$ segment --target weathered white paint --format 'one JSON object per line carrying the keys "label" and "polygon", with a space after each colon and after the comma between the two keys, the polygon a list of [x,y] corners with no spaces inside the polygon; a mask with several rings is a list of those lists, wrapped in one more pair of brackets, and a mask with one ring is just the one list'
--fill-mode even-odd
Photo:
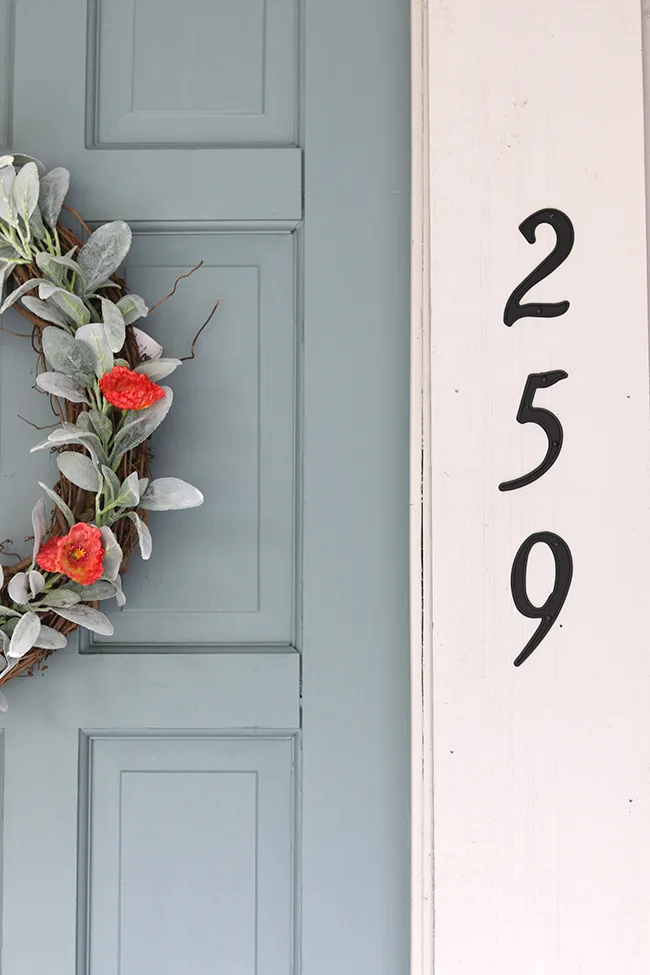
{"label": "weathered white paint", "polygon": [[[638,0],[499,0],[489,5],[480,0],[413,0],[414,156],[413,269],[413,975],[607,975],[650,971],[650,474],[650,439],[641,32]],[[571,547],[575,568],[573,584],[558,624],[521,669],[511,664],[537,624],[518,615],[509,592],[512,559],[527,535],[540,530],[557,531]],[[502,325],[503,306],[512,290],[551,248],[554,234],[544,227],[531,247],[516,229],[525,216],[546,205],[565,210],[575,225],[576,243],[568,262],[530,293],[529,300],[571,300],[569,312],[561,318]],[[560,459],[543,479],[519,491],[502,495],[496,485],[536,466],[546,448],[542,431],[514,419],[528,373],[563,368],[570,377],[534,398],[560,416],[566,438]],[[529,571],[531,596],[542,602],[552,579],[547,561],[537,552]]]}

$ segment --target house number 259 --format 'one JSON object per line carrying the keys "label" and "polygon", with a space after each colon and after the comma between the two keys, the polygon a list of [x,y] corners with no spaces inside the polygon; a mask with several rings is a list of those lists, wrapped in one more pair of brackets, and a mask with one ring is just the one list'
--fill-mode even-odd
{"label": "house number 259", "polygon": [[[531,534],[520,547],[514,559],[511,572],[511,591],[516,608],[524,617],[540,620],[538,628],[514,661],[514,666],[520,666],[539,645],[555,623],[563,606],[572,581],[573,561],[569,547],[561,537],[548,530]],[[552,227],[556,236],[555,247],[513,291],[505,306],[503,319],[506,326],[511,326],[523,317],[549,318],[564,315],[571,304],[566,300],[552,303],[522,302],[528,291],[558,268],[570,254],[574,243],[574,231],[571,221],[561,210],[547,208],[535,212],[520,223],[519,230],[530,244],[535,243],[537,227],[545,223]],[[500,484],[499,491],[512,491],[529,485],[547,473],[559,457],[563,441],[563,429],[559,420],[552,412],[532,405],[537,390],[547,388],[568,377],[566,371],[558,370],[530,374],[527,378],[516,418],[520,424],[535,423],[543,429],[548,441],[546,455],[532,471]],[[528,596],[526,580],[529,555],[536,544],[546,544],[553,554],[555,566],[555,578],[552,590],[543,605],[535,606]]]}

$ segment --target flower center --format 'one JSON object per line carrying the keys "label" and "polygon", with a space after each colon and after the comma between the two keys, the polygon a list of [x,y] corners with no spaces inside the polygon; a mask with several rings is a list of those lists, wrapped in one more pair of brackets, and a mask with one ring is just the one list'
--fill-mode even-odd
{"label": "flower center", "polygon": [[86,550],[82,547],[74,547],[70,553],[70,558],[77,562],[82,561],[86,556]]}

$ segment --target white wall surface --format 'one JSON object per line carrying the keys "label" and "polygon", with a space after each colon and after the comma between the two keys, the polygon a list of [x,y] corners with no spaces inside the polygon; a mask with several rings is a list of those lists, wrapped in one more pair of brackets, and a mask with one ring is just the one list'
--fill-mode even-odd
{"label": "white wall surface", "polygon": [[[650,969],[650,429],[643,103],[641,36],[650,30],[650,3],[641,15],[638,0],[496,0],[431,0],[427,7],[414,0],[413,571],[413,975],[645,975]],[[528,535],[541,531],[557,532],[572,550],[573,581],[556,624],[525,663],[512,665],[538,624],[518,613],[512,599],[510,573],[515,554]],[[570,309],[561,317],[503,323],[504,305],[513,289],[551,249],[556,237],[543,225],[531,246],[517,229],[524,218],[545,207],[563,209],[575,227],[575,245],[568,259],[527,296],[526,301],[570,301]],[[546,437],[534,424],[517,424],[516,413],[528,374],[562,368],[569,377],[535,396],[535,405],[553,410],[564,426],[564,443],[557,462],[541,479],[514,492],[499,492],[498,483],[535,468],[546,451]],[[553,562],[544,546],[536,546],[530,561],[527,587],[533,602],[542,603],[553,585]]]}

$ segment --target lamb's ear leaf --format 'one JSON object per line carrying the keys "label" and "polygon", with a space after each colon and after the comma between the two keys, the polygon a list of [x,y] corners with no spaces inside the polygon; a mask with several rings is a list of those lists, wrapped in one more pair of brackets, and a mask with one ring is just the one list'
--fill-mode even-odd
{"label": "lamb's ear leaf", "polygon": [[124,260],[131,246],[132,234],[129,226],[124,221],[118,220],[101,226],[94,231],[78,253],[78,262],[83,270],[87,291],[92,292],[100,284],[111,277],[117,270]]}
{"label": "lamb's ear leaf", "polygon": [[17,173],[13,184],[12,193],[16,210],[24,222],[25,228],[29,227],[31,217],[38,203],[39,193],[39,174],[35,163],[30,161],[25,164]]}
{"label": "lamb's ear leaf", "polygon": [[50,228],[55,228],[64,200],[69,188],[70,174],[65,168],[55,168],[43,176],[40,181],[39,206],[43,219]]}
{"label": "lamb's ear leaf", "polygon": [[113,368],[113,355],[104,324],[100,323],[91,323],[78,328],[76,332],[76,340],[85,344],[92,354],[95,374],[100,377]]}
{"label": "lamb's ear leaf", "polygon": [[138,472],[132,472],[123,482],[120,488],[117,500],[120,506],[125,507],[136,507],[140,499],[139,478]]}
{"label": "lamb's ear leaf", "polygon": [[43,590],[45,583],[45,578],[38,570],[30,570],[28,574],[28,582],[32,598],[34,598]]}
{"label": "lamb's ear leaf", "polygon": [[15,604],[22,605],[27,604],[31,596],[28,586],[28,578],[26,572],[18,572],[10,579],[7,588],[8,595]]}
{"label": "lamb's ear leaf", "polygon": [[62,498],[46,485],[42,482],[38,482],[41,488],[62,512],[70,528],[72,528],[76,521],[74,514]]}
{"label": "lamb's ear leaf", "polygon": [[36,256],[36,262],[39,268],[50,278],[60,285],[65,281],[66,272],[72,272],[83,280],[83,275],[80,266],[71,257],[51,255],[40,251]]}
{"label": "lamb's ear leaf", "polygon": [[102,600],[114,597],[118,591],[118,587],[112,582],[106,579],[101,579],[94,583],[86,586],[73,582],[69,583],[66,587],[66,591],[71,590],[79,595],[85,601],[89,601]]}
{"label": "lamb's ear leaf", "polygon": [[63,313],[69,317],[74,325],[78,327],[89,323],[91,316],[90,311],[80,296],[64,288],[58,287],[50,282],[46,282],[39,287],[39,296],[43,299],[50,299]]}
{"label": "lamb's ear leaf", "polygon": [[52,395],[64,398],[72,402],[81,403],[87,403],[89,402],[82,386],[66,375],[56,372],[46,372],[38,375],[36,379],[36,385],[42,390]]}
{"label": "lamb's ear leaf", "polygon": [[57,464],[61,474],[74,485],[92,493],[98,493],[100,486],[100,478],[97,470],[91,459],[84,454],[74,451],[66,451],[57,455]]}
{"label": "lamb's ear leaf", "polygon": [[67,637],[58,631],[46,625],[41,625],[41,629],[39,635],[34,644],[35,647],[51,650],[56,650],[64,648],[67,644]]}
{"label": "lamb's ear leaf", "polygon": [[136,447],[148,438],[163,421],[172,403],[173,397],[172,390],[168,387],[162,387],[165,391],[165,396],[151,406],[139,411],[128,411],[123,426],[114,439],[114,447],[112,457],[113,464],[119,456]]}
{"label": "lamb's ear leaf", "polygon": [[181,359],[171,358],[158,358],[160,359],[147,361],[140,363],[133,371],[139,374],[144,374],[153,382],[158,383],[172,373],[176,368],[182,364]]}
{"label": "lamb's ear leaf", "polygon": [[50,590],[41,601],[42,605],[54,608],[69,608],[81,602],[81,597],[78,593],[67,588],[62,587]]}
{"label": "lamb's ear leaf", "polygon": [[40,633],[41,623],[37,614],[33,612],[28,612],[19,620],[12,634],[7,655],[14,658],[21,658],[33,647]]}
{"label": "lamb's ear leaf", "polygon": [[123,553],[115,535],[111,529],[107,526],[103,526],[101,529],[103,544],[105,552],[103,560],[103,577],[110,582],[114,582],[118,577],[123,557]]}
{"label": "lamb's ear leaf", "polygon": [[34,296],[25,296],[21,299],[23,304],[30,311],[42,320],[47,321],[59,326],[64,329],[69,328],[69,323],[66,319],[63,312],[59,311],[50,301],[46,301]]}
{"label": "lamb's ear leaf", "polygon": [[148,315],[149,309],[145,302],[139,295],[132,294],[128,294],[119,299],[117,306],[123,314],[124,320],[126,325],[130,325],[135,321]]}
{"label": "lamb's ear leaf", "polygon": [[0,308],[0,314],[4,313],[11,306],[21,297],[40,285],[49,284],[45,279],[36,278],[32,278],[8,294]]}
{"label": "lamb's ear leaf", "polygon": [[47,234],[39,207],[37,205],[30,217],[29,225],[31,237],[41,241],[46,239]]}
{"label": "lamb's ear leaf", "polygon": [[70,608],[63,608],[53,607],[53,611],[63,618],[82,626],[101,635],[113,635],[114,629],[107,617],[102,613],[89,606],[82,603]]}
{"label": "lamb's ear leaf", "polygon": [[151,481],[139,501],[139,507],[148,510],[176,510],[190,508],[201,505],[204,500],[202,493],[196,488],[181,479],[171,477],[169,478],[157,478]]}
{"label": "lamb's ear leaf", "polygon": [[150,532],[145,522],[133,511],[129,511],[123,516],[130,519],[136,527],[138,535],[138,539],[142,558],[147,561],[150,557],[152,552],[152,540]]}
{"label": "lamb's ear leaf", "polygon": [[101,298],[102,316],[108,343],[112,352],[117,354],[123,347],[125,342],[126,334],[125,320],[119,307],[107,298]]}
{"label": "lamb's ear leaf", "polygon": [[102,442],[107,444],[113,432],[113,427],[111,421],[108,416],[95,409],[91,409],[88,413],[91,427],[95,432]]}
{"label": "lamb's ear leaf", "polygon": [[33,562],[35,565],[37,556],[47,531],[47,526],[46,505],[44,499],[40,498],[37,502],[32,511],[32,523],[34,536],[33,557]]}
{"label": "lamb's ear leaf", "polygon": [[83,387],[89,387],[93,385],[95,376],[93,354],[86,344],[77,340],[66,332],[54,326],[47,326],[42,333],[42,341],[44,354],[48,363],[54,371],[68,376]]}

